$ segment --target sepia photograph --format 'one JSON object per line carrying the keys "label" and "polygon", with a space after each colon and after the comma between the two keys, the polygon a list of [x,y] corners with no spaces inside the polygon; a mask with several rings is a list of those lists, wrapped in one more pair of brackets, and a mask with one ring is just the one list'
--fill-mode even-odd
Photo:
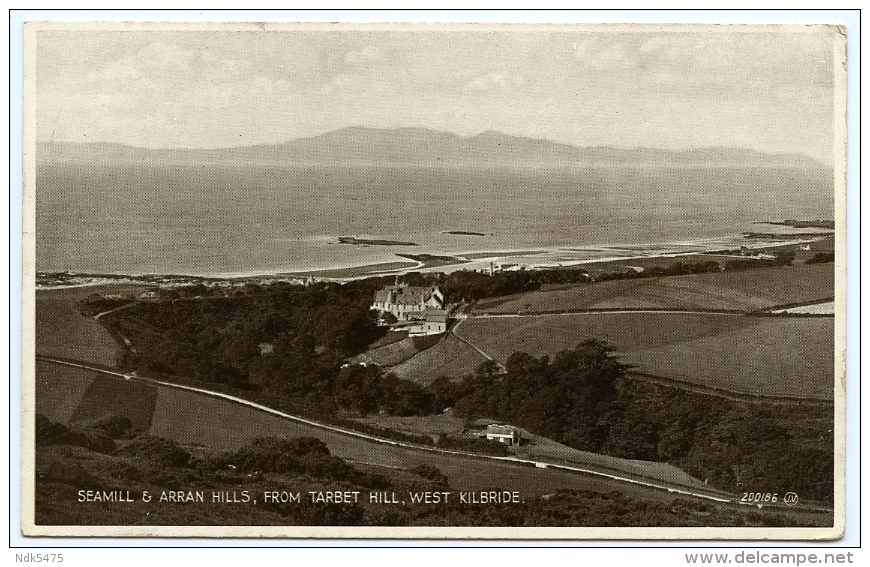
{"label": "sepia photograph", "polygon": [[27,21],[24,25],[24,164],[21,525],[24,536],[495,539],[832,540],[843,536],[845,519],[846,28],[834,25],[367,23]]}

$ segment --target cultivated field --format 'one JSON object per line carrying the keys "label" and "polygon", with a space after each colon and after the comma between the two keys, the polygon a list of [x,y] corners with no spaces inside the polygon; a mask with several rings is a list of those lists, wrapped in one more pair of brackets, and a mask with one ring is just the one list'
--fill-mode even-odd
{"label": "cultivated field", "polygon": [[383,367],[391,367],[399,364],[407,360],[428,348],[430,348],[442,339],[441,334],[421,337],[408,337],[401,340],[372,349],[356,357],[355,360],[359,362],[373,363]]}
{"label": "cultivated field", "polygon": [[[435,466],[448,477],[452,488],[464,490],[519,490],[523,496],[550,494],[562,488],[607,492],[617,490],[629,495],[668,501],[674,497],[667,492],[599,477],[593,477],[550,469],[540,469],[482,459],[448,455],[375,443],[269,415],[257,410],[200,394],[166,387],[156,387],[157,394],[154,402],[149,433],[172,440],[189,447],[207,447],[218,450],[235,450],[257,437],[268,436],[288,437],[313,436],[325,442],[333,454],[352,463],[364,464],[379,468],[406,469],[425,463]],[[117,399],[118,415],[127,416],[141,393],[128,381],[105,377],[118,383],[113,395]],[[649,463],[643,473],[666,480],[673,480],[682,474],[665,464]],[[77,378],[82,381],[81,391],[86,391],[94,382],[94,373],[69,367],[64,379],[66,383]],[[44,363],[38,367],[38,379],[47,387],[53,387],[59,364]],[[595,456],[613,466],[637,472],[638,462],[607,457]]]}
{"label": "cultivated field", "polygon": [[[641,476],[650,476],[684,484],[703,486],[703,482],[668,464],[637,460],[619,459],[604,455],[577,450],[547,438],[525,431],[522,436],[532,442],[519,448],[516,454],[525,458],[557,463],[583,465],[594,464],[598,466],[610,468],[615,466]],[[418,434],[436,435],[440,433],[448,435],[456,435],[465,430],[466,420],[447,414],[438,415],[400,417],[398,416],[375,416],[356,420],[363,423]]]}
{"label": "cultivated field", "polygon": [[741,393],[832,399],[834,380],[834,318],[754,317],[730,315],[659,313],[604,313],[468,319],[456,332],[503,364],[511,352],[522,351],[537,356],[550,355],[573,347],[585,337],[605,340],[615,346],[622,361],[635,366],[636,371]]}
{"label": "cultivated field", "polygon": [[82,398],[99,374],[94,372],[88,373],[79,369],[37,360],[35,368],[35,412],[45,416],[52,421],[66,423],[73,421],[72,417],[76,411]]}
{"label": "cultivated field", "polygon": [[385,336],[369,345],[369,349],[374,349],[395,343],[408,338],[408,331],[397,331],[389,330]]}
{"label": "cultivated field", "polygon": [[450,435],[455,435],[465,431],[466,419],[456,417],[449,413],[442,413],[433,415],[419,416],[406,416],[374,415],[363,418],[357,418],[353,420],[365,424],[415,434],[430,435],[436,438],[439,434]]}
{"label": "cultivated field", "polygon": [[35,315],[36,351],[39,355],[61,357],[105,365],[115,365],[120,351],[119,345],[97,320],[81,315],[76,309],[76,303],[92,294],[134,294],[143,290],[144,286],[118,284],[114,285],[90,286],[71,288],[37,290]]}
{"label": "cultivated field", "polygon": [[550,312],[606,309],[649,309],[754,311],[781,305],[804,303],[834,297],[834,276],[833,263],[739,271],[613,281],[567,286],[554,286],[534,292],[480,301],[475,307],[475,312],[502,313]]}
{"label": "cultivated field", "polygon": [[158,391],[156,387],[136,381],[126,382],[114,377],[98,374],[83,395],[76,409],[72,415],[72,421],[93,421],[115,415],[129,418],[134,429],[147,430],[151,427]]}
{"label": "cultivated field", "polygon": [[399,377],[417,382],[421,384],[428,384],[440,376],[446,376],[452,378],[459,378],[472,373],[482,363],[488,360],[473,348],[459,340],[454,336],[450,335],[434,346],[407,360],[388,369]]}
{"label": "cultivated field", "polygon": [[67,423],[96,420],[113,415],[127,417],[135,429],[147,430],[151,425],[157,391],[155,387],[138,382],[127,382],[107,375],[43,361],[36,361],[36,411],[53,421]]}
{"label": "cultivated field", "polygon": [[[521,448],[519,454],[531,459],[572,464],[593,463],[602,467],[609,467],[613,465],[612,458],[606,455],[577,450],[547,438],[536,435],[530,433],[531,443]],[[702,487],[704,483],[681,470],[666,463],[658,463],[646,461],[622,459],[619,467],[638,475],[665,479],[671,482]]]}
{"label": "cultivated field", "polygon": [[372,349],[356,357],[355,360],[360,362],[373,363],[383,367],[396,365],[414,356],[419,351],[415,347],[412,338],[405,338],[403,340]]}

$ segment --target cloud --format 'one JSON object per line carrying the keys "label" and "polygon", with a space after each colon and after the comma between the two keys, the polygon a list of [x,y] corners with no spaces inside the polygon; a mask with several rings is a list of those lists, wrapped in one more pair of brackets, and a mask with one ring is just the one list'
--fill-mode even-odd
{"label": "cloud", "polygon": [[191,51],[169,42],[154,41],[132,53],[128,53],[119,58],[108,61],[102,68],[94,70],[90,73],[90,79],[100,81],[114,81],[132,79],[164,78],[179,75],[184,76],[190,74],[193,68],[192,64],[195,54]]}
{"label": "cloud", "polygon": [[509,74],[497,72],[493,72],[474,79],[464,86],[462,90],[478,91],[505,90],[521,86],[525,80],[523,76],[515,74]]}
{"label": "cloud", "polygon": [[368,46],[361,50],[348,52],[345,57],[345,62],[351,64],[357,64],[383,60],[384,58],[383,52],[378,47]]}
{"label": "cloud", "polygon": [[340,74],[333,77],[328,81],[320,86],[316,92],[322,95],[338,95],[344,93],[362,93],[377,94],[392,93],[396,92],[396,87],[395,83],[375,77],[362,77],[351,74]]}
{"label": "cloud", "polygon": [[324,95],[328,95],[348,89],[357,86],[357,82],[354,77],[347,75],[341,74],[335,76],[329,81],[320,87],[320,93]]}

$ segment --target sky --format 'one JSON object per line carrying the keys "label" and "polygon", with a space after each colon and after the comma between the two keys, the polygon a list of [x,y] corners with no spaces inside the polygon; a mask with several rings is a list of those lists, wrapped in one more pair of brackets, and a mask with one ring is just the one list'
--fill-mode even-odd
{"label": "sky", "polygon": [[755,28],[720,26],[713,28],[618,28],[569,26],[436,29],[422,26],[414,29],[288,28],[272,25],[193,31],[144,27],[134,30],[41,30],[35,32],[35,105],[37,141],[112,142],[151,148],[202,148],[277,143],[352,126],[385,128],[422,127],[470,136],[489,130],[585,146],[651,147],[677,150],[713,146],[745,147],[767,152],[800,152],[830,164],[833,152],[835,38],[834,28],[806,27]]}

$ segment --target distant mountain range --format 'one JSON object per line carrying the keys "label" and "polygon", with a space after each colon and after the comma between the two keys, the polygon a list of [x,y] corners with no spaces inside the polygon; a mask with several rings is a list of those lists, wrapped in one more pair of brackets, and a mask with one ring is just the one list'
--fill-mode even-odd
{"label": "distant mountain range", "polygon": [[512,136],[491,130],[471,137],[419,128],[378,129],[358,127],[349,127],[313,137],[297,139],[280,144],[214,149],[149,149],[110,143],[37,143],[37,159],[40,163],[55,162],[147,163],[162,164],[207,163],[262,163],[288,165],[408,165],[457,167],[499,165],[542,167],[573,165],[647,165],[685,167],[824,167],[820,162],[801,154],[769,154],[743,148],[716,147],[677,151],[649,148],[581,147],[544,140]]}

